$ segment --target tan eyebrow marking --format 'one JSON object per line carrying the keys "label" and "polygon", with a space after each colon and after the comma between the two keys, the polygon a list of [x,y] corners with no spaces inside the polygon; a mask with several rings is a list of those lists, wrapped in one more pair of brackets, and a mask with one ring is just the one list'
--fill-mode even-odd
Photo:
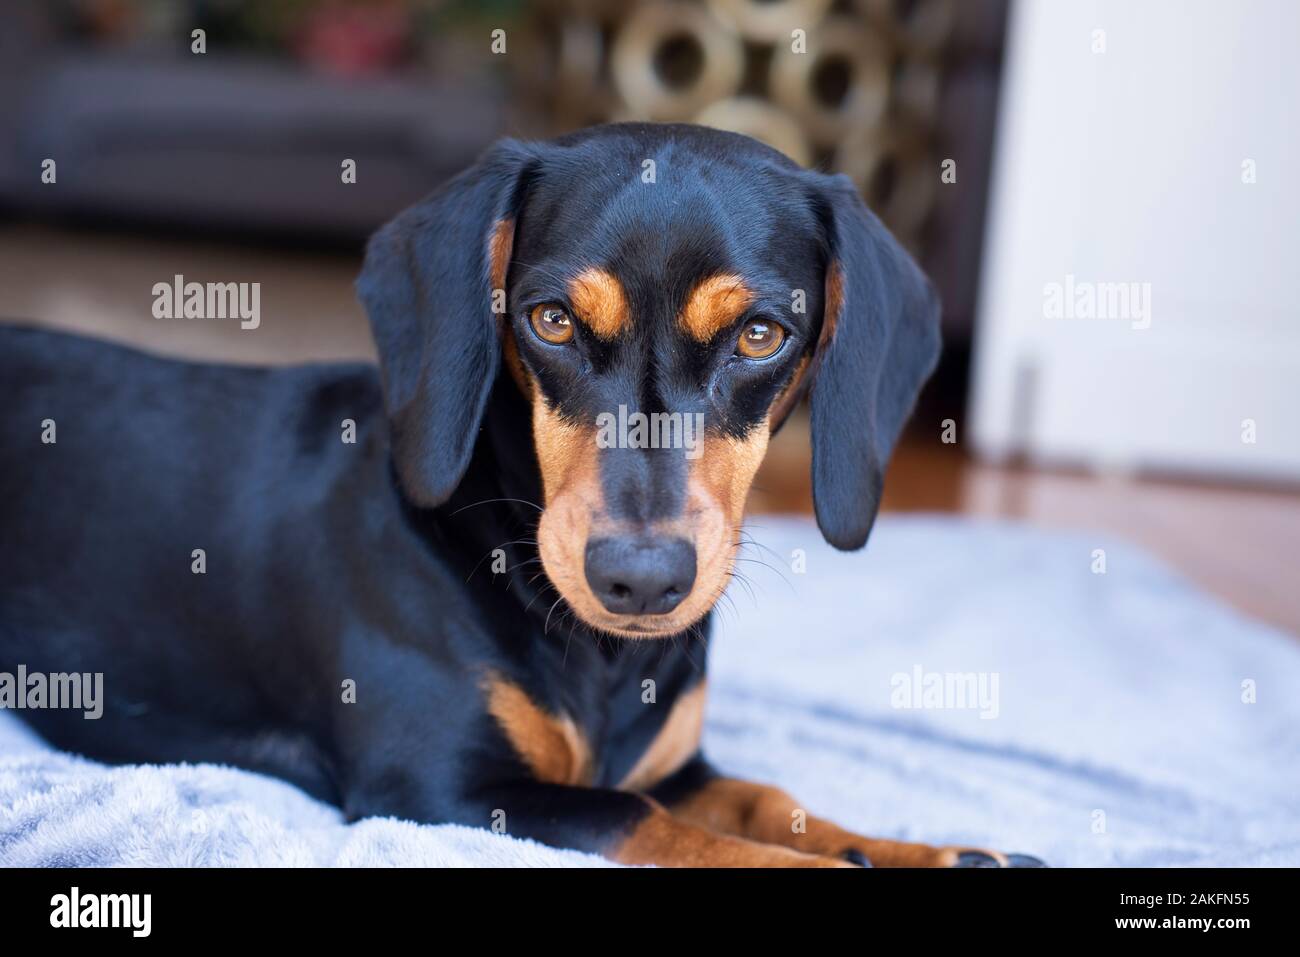
{"label": "tan eyebrow marking", "polygon": [[753,301],[753,295],[740,276],[733,274],[719,274],[701,281],[691,293],[679,317],[679,322],[686,332],[699,342],[707,342],[722,329],[732,324]]}
{"label": "tan eyebrow marking", "polygon": [[607,271],[593,267],[585,269],[570,281],[568,287],[570,301],[577,312],[578,316],[591,331],[602,339],[612,339],[630,326],[630,314],[624,290],[619,280]]}

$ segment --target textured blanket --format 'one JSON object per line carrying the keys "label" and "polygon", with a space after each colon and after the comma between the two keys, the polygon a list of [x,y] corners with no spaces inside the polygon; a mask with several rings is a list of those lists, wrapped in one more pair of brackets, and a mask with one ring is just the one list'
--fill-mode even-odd
{"label": "textured blanket", "polygon": [[[1099,535],[1068,537],[1016,526],[949,519],[886,517],[863,554],[835,554],[805,522],[759,517],[749,531],[767,549],[748,551],[747,582],[732,587],[712,650],[705,746],[716,763],[736,774],[781,785],[815,812],[863,833],[939,843],[972,843],[1037,854],[1055,865],[1300,865],[1300,642],[1223,607],[1133,548]],[[477,830],[379,819],[345,825],[337,812],[270,778],[218,766],[107,767],[47,748],[11,713],[0,712],[0,865],[301,865],[560,866],[601,864],[596,858]],[[1104,574],[1094,552],[1105,549]]]}

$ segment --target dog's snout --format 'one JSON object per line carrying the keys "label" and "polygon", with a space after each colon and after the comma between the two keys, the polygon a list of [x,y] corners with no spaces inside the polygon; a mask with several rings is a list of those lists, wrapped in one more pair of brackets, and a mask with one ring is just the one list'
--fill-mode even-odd
{"label": "dog's snout", "polygon": [[693,544],[685,539],[636,536],[598,538],[588,543],[585,556],[585,573],[591,589],[607,610],[617,614],[667,614],[677,607],[692,589],[696,575],[696,556]]}

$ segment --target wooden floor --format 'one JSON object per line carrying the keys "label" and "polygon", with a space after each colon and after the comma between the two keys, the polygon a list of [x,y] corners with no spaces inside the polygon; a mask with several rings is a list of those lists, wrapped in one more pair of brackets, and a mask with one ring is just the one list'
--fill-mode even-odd
{"label": "wooden floor", "polygon": [[[241,362],[286,362],[373,357],[373,349],[363,314],[351,291],[359,261],[348,255],[331,256],[22,226],[0,229],[0,319],[22,319],[127,341],[166,354]],[[1095,530],[1139,544],[1238,608],[1300,636],[1300,493],[994,467],[974,463],[958,447],[908,438],[897,453],[886,483],[885,509],[1016,518],[1048,529]],[[262,282],[262,326],[245,332],[234,322],[153,319],[151,311],[153,283],[170,281],[177,272],[194,281]],[[776,437],[755,485],[750,511],[811,512],[807,420],[801,416]]]}
{"label": "wooden floor", "polygon": [[[924,511],[1022,520],[1043,528],[1088,532],[1094,530],[1141,546],[1235,607],[1300,637],[1300,493],[1237,486],[989,466],[974,461],[959,448],[910,438],[896,451],[886,482],[884,511]],[[753,505],[757,510],[803,512],[811,510],[811,491],[807,476],[807,424],[798,420],[789,434],[779,434],[757,479]]]}

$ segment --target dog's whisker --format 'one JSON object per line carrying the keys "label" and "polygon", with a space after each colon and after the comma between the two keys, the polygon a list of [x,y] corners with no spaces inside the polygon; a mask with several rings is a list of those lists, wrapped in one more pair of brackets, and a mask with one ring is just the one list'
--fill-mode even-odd
{"label": "dog's whisker", "polygon": [[486,504],[499,503],[514,503],[527,505],[537,510],[539,513],[543,511],[542,507],[531,501],[517,498],[493,498],[491,499],[486,499],[463,506],[450,513],[450,516],[455,516],[468,509]]}
{"label": "dog's whisker", "polygon": [[563,275],[554,269],[543,264],[526,262],[516,256],[513,261],[515,265],[534,269],[552,280],[562,286],[566,286],[571,277]]}
{"label": "dog's whisker", "polygon": [[[524,610],[526,615],[538,598],[546,594],[546,588],[554,588],[548,581],[546,587],[539,590],[527,604]],[[540,576],[541,572],[538,576],[534,576],[534,579],[530,580],[528,584],[531,585],[533,580]]]}
{"label": "dog's whisker", "polygon": [[548,611],[544,624],[543,633],[544,635],[549,634],[549,625],[551,616],[555,609],[563,600],[562,596],[557,598]]}
{"label": "dog's whisker", "polygon": [[784,582],[794,595],[798,596],[798,591],[790,580],[780,568],[762,560],[751,558],[736,557],[732,561],[757,564],[768,569],[778,576]]}
{"label": "dog's whisker", "polygon": [[[516,539],[493,547],[478,560],[465,579],[467,583],[471,580],[486,559],[499,549],[504,549],[516,545],[531,545],[536,546],[537,542],[532,539]],[[507,569],[507,573],[511,570],[512,569]]]}
{"label": "dog's whisker", "polygon": [[562,657],[562,668],[567,667],[567,660],[569,648],[572,640],[575,625],[571,624],[569,630],[565,643],[564,650]]}
{"label": "dog's whisker", "polygon": [[682,653],[696,673],[703,673],[703,669],[698,660],[691,654],[691,650],[688,643],[681,646]]}
{"label": "dog's whisker", "polygon": [[735,570],[734,565],[728,569],[729,576],[746,590],[751,600],[757,606],[757,597],[748,578],[736,569]]}
{"label": "dog's whisker", "polygon": [[540,557],[533,557],[524,560],[510,567],[506,570],[505,574],[511,575],[516,571],[528,565],[539,562],[541,561]]}
{"label": "dog's whisker", "polygon": [[762,526],[749,522],[745,522],[740,525],[733,527],[732,531],[738,535],[740,543],[752,545],[767,552],[778,560],[784,560],[781,555],[759,540],[749,533],[749,528],[761,528]]}

